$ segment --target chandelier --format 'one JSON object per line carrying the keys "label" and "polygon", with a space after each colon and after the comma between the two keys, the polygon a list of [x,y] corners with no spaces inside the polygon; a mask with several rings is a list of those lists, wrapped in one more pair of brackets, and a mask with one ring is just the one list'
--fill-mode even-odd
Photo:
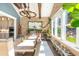
{"label": "chandelier", "polygon": [[30,10],[29,2],[27,6],[25,3],[20,3],[18,4],[14,3],[14,4],[19,10],[20,15],[23,16],[24,16],[30,19],[34,17],[36,17],[36,13]]}

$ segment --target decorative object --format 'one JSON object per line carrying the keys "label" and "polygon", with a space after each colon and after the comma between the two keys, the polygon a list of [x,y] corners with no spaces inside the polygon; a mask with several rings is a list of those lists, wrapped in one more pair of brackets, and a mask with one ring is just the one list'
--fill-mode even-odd
{"label": "decorative object", "polygon": [[34,29],[41,30],[42,28],[42,22],[40,21],[29,21],[28,24],[28,28],[30,29]]}
{"label": "decorative object", "polygon": [[71,26],[75,27],[79,27],[79,19],[72,19],[71,22]]}
{"label": "decorative object", "polygon": [[40,21],[29,21],[28,24],[28,33],[30,33],[30,31],[41,32],[42,30],[42,22]]}
{"label": "decorative object", "polygon": [[36,13],[30,10],[29,2],[27,5],[24,3],[14,3],[14,4],[19,10],[20,15],[24,16],[30,19],[31,18],[36,17]]}

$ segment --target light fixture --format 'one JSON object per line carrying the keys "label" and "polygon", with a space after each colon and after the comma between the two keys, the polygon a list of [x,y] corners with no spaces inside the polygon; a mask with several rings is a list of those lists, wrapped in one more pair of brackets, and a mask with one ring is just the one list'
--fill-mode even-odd
{"label": "light fixture", "polygon": [[29,11],[25,10],[21,10],[23,11],[20,11],[20,15],[30,18],[36,17],[36,13],[28,10]]}
{"label": "light fixture", "polygon": [[27,5],[24,3],[17,3],[19,4],[15,3],[14,4],[19,10],[20,15],[23,16],[24,16],[30,19],[31,18],[36,17],[36,13],[30,10],[29,2]]}

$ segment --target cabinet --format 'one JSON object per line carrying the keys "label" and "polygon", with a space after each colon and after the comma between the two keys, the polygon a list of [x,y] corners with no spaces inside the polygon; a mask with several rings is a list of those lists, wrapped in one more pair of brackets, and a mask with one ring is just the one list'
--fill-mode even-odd
{"label": "cabinet", "polygon": [[11,19],[9,21],[9,27],[14,27],[14,21],[15,20]]}
{"label": "cabinet", "polygon": [[0,56],[14,56],[14,49],[13,38],[8,38],[8,40],[4,39],[5,40],[1,39],[0,40]]}
{"label": "cabinet", "polygon": [[[14,20],[10,18],[4,16],[0,16],[0,39],[2,39],[9,38],[10,34],[9,36],[10,28],[10,27],[14,28]],[[14,32],[13,31],[13,33],[14,33]]]}
{"label": "cabinet", "polygon": [[8,18],[6,17],[0,17],[0,29],[8,29],[9,25],[8,22]]}

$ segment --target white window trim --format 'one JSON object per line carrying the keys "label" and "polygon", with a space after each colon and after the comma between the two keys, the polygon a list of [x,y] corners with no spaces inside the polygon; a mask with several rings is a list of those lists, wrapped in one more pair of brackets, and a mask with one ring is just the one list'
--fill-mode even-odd
{"label": "white window trim", "polygon": [[57,22],[58,18],[55,18],[55,35],[57,38],[58,33],[57,35]]}
{"label": "white window trim", "polygon": [[62,15],[61,28],[62,28],[61,31],[61,39],[65,41],[66,41],[66,25],[67,15],[67,11],[65,10],[64,9]]}
{"label": "white window trim", "polygon": [[53,19],[51,22],[51,31],[53,37]]}
{"label": "white window trim", "polygon": [[79,49],[79,27],[77,28],[76,29],[76,45]]}
{"label": "white window trim", "polygon": [[[63,9],[61,7],[52,18],[55,22],[55,32],[55,36],[60,38],[61,39],[58,35],[58,30],[57,32],[58,28],[57,30],[58,24],[58,18],[61,18],[61,13],[62,15]],[[53,29],[52,31],[52,35],[54,35],[53,33]],[[57,20],[56,21],[56,19],[57,19]],[[60,33],[60,35],[61,35],[61,34]]]}

